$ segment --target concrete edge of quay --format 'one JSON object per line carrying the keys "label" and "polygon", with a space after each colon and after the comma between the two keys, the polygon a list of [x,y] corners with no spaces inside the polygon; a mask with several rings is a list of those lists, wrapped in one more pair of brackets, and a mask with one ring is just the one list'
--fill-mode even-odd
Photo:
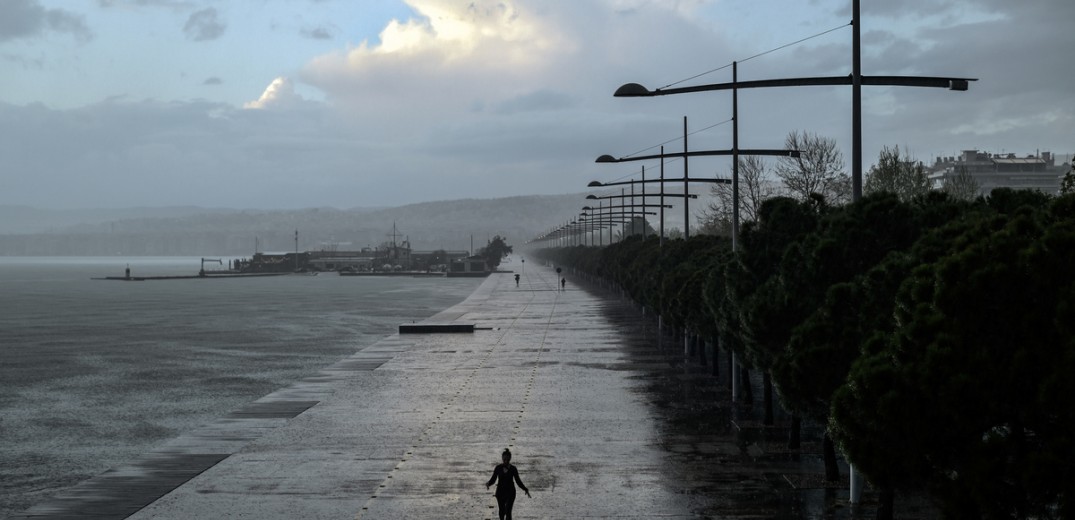
{"label": "concrete edge of quay", "polygon": [[[167,441],[136,459],[62,490],[9,519],[71,518],[127,518],[275,429],[286,425],[289,420],[329,399],[353,372],[374,370],[414,344],[410,341],[395,332],[312,374]],[[462,301],[414,324],[454,322],[488,298],[495,282],[490,276]]]}

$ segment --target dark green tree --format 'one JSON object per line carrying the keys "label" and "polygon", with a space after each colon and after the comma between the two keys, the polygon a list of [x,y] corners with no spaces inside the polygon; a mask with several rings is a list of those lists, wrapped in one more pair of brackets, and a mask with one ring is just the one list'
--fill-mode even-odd
{"label": "dark green tree", "polygon": [[[928,231],[960,217],[967,209],[967,205],[950,199],[938,192],[908,203],[899,202],[893,194],[871,195],[835,213],[804,241],[803,260],[798,268],[782,270],[797,299],[813,308],[793,331],[786,350],[774,360],[773,376],[783,404],[791,411],[808,417],[821,424],[828,424],[832,395],[845,381],[853,361],[859,357],[863,347],[872,335],[889,333],[895,328],[892,307],[897,288],[919,262],[907,252]],[[835,456],[828,461],[827,470],[835,470]],[[823,291],[823,298],[817,301],[818,291]],[[884,488],[884,481],[874,483]]]}
{"label": "dark green tree", "polygon": [[487,245],[479,250],[477,254],[483,258],[489,268],[494,270],[499,266],[501,262],[508,254],[512,253],[512,246],[508,245],[503,237],[496,235]]}
{"label": "dark green tree", "polygon": [[1059,191],[1061,195],[1065,195],[1075,193],[1075,159],[1073,159],[1068,171],[1060,178],[1060,189]]}
{"label": "dark green tree", "polygon": [[[875,334],[852,367],[847,382],[835,392],[832,409],[834,433],[851,460],[874,481],[898,487],[926,483],[949,518],[1067,518],[1075,514],[1072,435],[1075,430],[1075,414],[1067,400],[1073,388],[1070,375],[1075,366],[1075,274],[1070,267],[1075,260],[1075,198],[1064,197],[1043,208],[1030,197],[1002,193],[994,208],[1004,211],[970,213],[967,220],[943,227],[927,239],[947,250],[936,259],[917,266],[901,286],[892,310],[897,328],[890,334]],[[1015,198],[1032,202],[1013,208]]]}
{"label": "dark green tree", "polygon": [[[769,372],[774,358],[785,346],[792,326],[777,315],[782,302],[774,301],[772,289],[776,283],[779,267],[788,247],[814,229],[820,217],[828,208],[820,196],[816,195],[802,202],[783,197],[771,199],[762,204],[758,222],[745,224],[741,236],[742,246],[737,259],[740,264],[735,270],[738,278],[728,288],[729,303],[736,308],[741,324],[745,363],[763,373],[763,404],[766,424],[771,424],[773,419],[772,385]],[[788,443],[797,448],[798,432],[794,430]]]}

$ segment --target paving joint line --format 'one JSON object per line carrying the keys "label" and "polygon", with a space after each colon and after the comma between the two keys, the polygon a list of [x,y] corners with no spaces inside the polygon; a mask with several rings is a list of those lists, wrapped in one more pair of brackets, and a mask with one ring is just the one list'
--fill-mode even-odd
{"label": "paving joint line", "polygon": [[[504,341],[507,335],[529,308],[536,296],[531,290],[530,298],[513,318],[510,324],[503,328],[500,336],[486,352],[477,366],[471,370],[471,374],[465,379],[449,402],[429,425],[423,431],[411,446],[411,450],[405,452],[405,454],[374,491],[370,497],[355,516],[356,520],[360,519],[363,511],[368,511],[371,502],[379,497],[379,490],[386,488],[394,472],[398,471],[401,467],[421,444],[436,425],[443,413],[457,402],[474,377],[479,369],[483,368],[488,359]],[[501,284],[499,279],[497,285]],[[549,320],[551,324],[551,314]]]}

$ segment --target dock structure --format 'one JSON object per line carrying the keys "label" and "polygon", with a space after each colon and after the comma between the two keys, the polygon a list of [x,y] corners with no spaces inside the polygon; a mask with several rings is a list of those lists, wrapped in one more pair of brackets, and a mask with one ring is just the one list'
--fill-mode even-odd
{"label": "dock structure", "polygon": [[[798,518],[802,517],[851,518],[845,482],[824,483],[820,446],[808,443],[792,454],[781,443],[786,424],[762,427],[753,409],[732,402],[725,368],[714,378],[713,368],[684,360],[682,344],[664,338],[633,304],[614,295],[586,288],[586,280],[528,263],[518,286],[510,273],[492,273],[467,300],[418,324],[473,326],[473,333],[438,331],[392,335],[308,377],[169,442],[138,459],[76,486],[14,518],[117,518],[148,519],[235,518],[403,518],[496,519],[496,502],[484,485],[507,447],[532,498],[518,494],[515,518]],[[897,516],[933,517],[927,505],[899,499]],[[877,493],[869,489],[853,517],[871,517]],[[557,286],[562,275],[572,281],[566,291]]]}
{"label": "dock structure", "polygon": [[228,272],[220,273],[215,273],[207,272],[202,274],[192,275],[145,276],[128,276],[103,277],[91,278],[95,280],[124,281],[140,282],[145,281],[174,280],[205,279],[247,278],[275,276],[287,275],[291,273],[232,273]]}

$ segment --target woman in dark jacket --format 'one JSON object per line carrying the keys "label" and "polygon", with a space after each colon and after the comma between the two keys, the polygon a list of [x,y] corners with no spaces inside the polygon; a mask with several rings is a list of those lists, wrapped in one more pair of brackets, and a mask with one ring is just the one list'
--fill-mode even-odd
{"label": "woman in dark jacket", "polygon": [[503,463],[496,466],[492,476],[487,485],[487,489],[496,481],[497,487],[495,495],[498,505],[499,520],[511,520],[511,513],[516,494],[515,483],[530,497],[528,489],[521,481],[516,467],[510,464],[511,452],[506,448],[502,455]]}

